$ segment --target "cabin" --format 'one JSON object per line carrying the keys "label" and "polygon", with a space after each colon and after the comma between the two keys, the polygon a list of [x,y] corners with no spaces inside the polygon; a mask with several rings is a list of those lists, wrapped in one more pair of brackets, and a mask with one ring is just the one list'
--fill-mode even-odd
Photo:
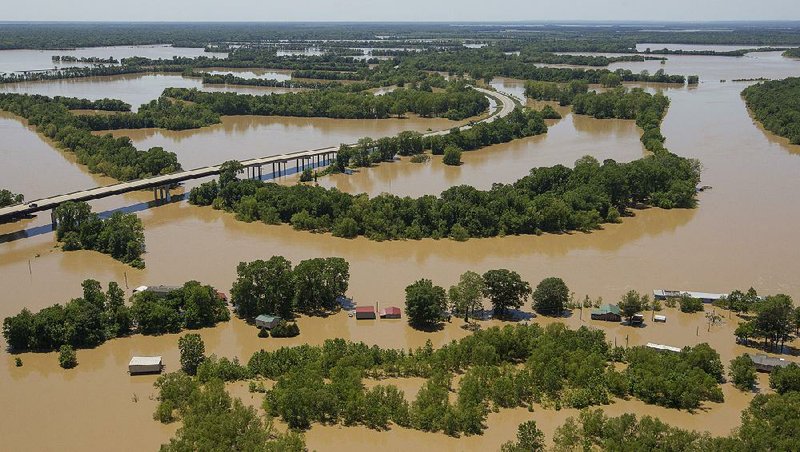
{"label": "cabin", "polygon": [[355,319],[376,319],[375,307],[371,306],[359,306],[361,307],[356,307],[355,312]]}
{"label": "cabin", "polygon": [[140,357],[134,356],[129,363],[129,374],[134,375],[161,373],[163,367],[162,356],[146,356]]}
{"label": "cabin", "polygon": [[390,319],[401,319],[401,312],[400,308],[396,307],[389,307],[381,310],[380,315],[381,318]]}
{"label": "cabin", "polygon": [[606,304],[597,309],[593,310],[591,314],[591,320],[601,320],[608,321],[617,322],[621,321],[621,312],[618,306],[614,305]]}
{"label": "cabin", "polygon": [[165,296],[174,291],[182,288],[181,286],[159,285],[157,286],[140,286],[134,289],[133,292],[134,294],[142,292],[150,292],[155,294],[159,296]]}
{"label": "cabin", "polygon": [[647,348],[649,348],[661,351],[668,351],[678,353],[682,352],[681,348],[666,345],[651,343],[648,342],[646,345]]}
{"label": "cabin", "polygon": [[255,322],[256,326],[263,329],[271,329],[278,325],[281,320],[281,318],[277,316],[274,316],[263,314],[256,317]]}
{"label": "cabin", "polygon": [[667,319],[665,315],[654,315],[652,319],[656,322],[666,323]]}
{"label": "cabin", "polygon": [[712,303],[722,299],[727,298],[728,294],[712,293],[689,291],[667,290],[661,289],[653,290],[653,297],[657,300],[665,300],[671,298],[679,298],[683,296],[690,296],[688,297],[699,299],[705,303]]}
{"label": "cabin", "polygon": [[792,363],[791,362],[781,358],[770,357],[766,355],[762,354],[754,355],[749,355],[755,366],[757,371],[764,372],[770,372],[774,369],[780,367],[785,367]]}

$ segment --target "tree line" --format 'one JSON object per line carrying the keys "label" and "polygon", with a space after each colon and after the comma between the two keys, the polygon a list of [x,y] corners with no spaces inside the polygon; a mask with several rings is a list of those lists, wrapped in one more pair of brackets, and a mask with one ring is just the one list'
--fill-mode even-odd
{"label": "tree line", "polygon": [[79,57],[67,55],[55,55],[51,58],[54,63],[73,63],[77,62],[81,63],[102,64],[119,64],[119,60],[112,57],[105,58],[101,57]]}
{"label": "tree line", "polygon": [[399,89],[382,96],[375,96],[370,93],[356,93],[328,90],[266,95],[252,95],[218,92],[202,92],[196,89],[166,88],[162,96],[190,102],[208,108],[216,114],[225,115],[270,115],[313,117],[325,117],[349,119],[387,118],[391,115],[399,116],[409,112],[428,117],[443,117],[454,120],[464,119],[484,112],[489,106],[488,100],[480,93],[463,84],[453,83],[443,92],[435,92],[407,89]]}
{"label": "tree line", "polygon": [[143,151],[137,150],[128,137],[115,138],[109,134],[103,135],[94,135],[85,121],[85,116],[74,115],[69,111],[70,107],[79,106],[83,108],[124,108],[118,102],[103,100],[99,101],[75,100],[68,98],[54,98],[38,95],[3,93],[0,97],[0,109],[13,113],[26,119],[40,133],[56,142],[58,146],[75,154],[79,163],[86,165],[91,172],[104,174],[122,181],[175,172],[181,169],[175,154],[156,147]]}
{"label": "tree line", "polygon": [[85,249],[98,251],[109,255],[113,258],[137,268],[144,268],[145,264],[141,257],[145,250],[145,241],[142,222],[134,213],[115,212],[107,218],[103,219],[96,213],[92,212],[91,207],[85,202],[76,202],[68,201],[55,208],[54,213],[56,221],[56,239],[62,243],[62,249],[66,251]]}
{"label": "tree line", "polygon": [[299,312],[314,315],[334,311],[339,307],[339,298],[345,296],[349,283],[349,263],[343,259],[336,257],[303,260],[293,268],[291,262],[282,256],[274,256],[267,260],[258,260],[250,262],[241,262],[237,267],[237,278],[231,289],[231,300],[238,316],[251,320],[261,314],[277,315],[285,319],[291,319]]}
{"label": "tree line", "polygon": [[664,152],[628,163],[618,163],[609,159],[602,163],[589,156],[577,160],[574,169],[559,165],[532,169],[528,175],[511,184],[496,184],[487,191],[464,185],[450,188],[437,197],[428,195],[416,199],[385,194],[370,198],[365,195],[353,195],[336,190],[304,185],[286,186],[254,180],[238,180],[234,177],[238,167],[235,163],[228,165],[229,177],[203,184],[191,191],[189,201],[196,205],[209,205],[236,213],[238,218],[245,221],[261,221],[271,224],[289,223],[296,229],[330,233],[342,237],[365,236],[373,240],[437,238],[451,237],[457,240],[515,234],[534,234],[575,230],[589,231],[606,222],[617,222],[630,205],[641,203],[666,208],[692,208],[695,204],[695,186],[699,178],[698,167],[689,160]]}
{"label": "tree line", "polygon": [[756,119],[768,130],[787,139],[793,144],[800,144],[800,108],[796,101],[800,93],[800,77],[791,77],[781,80],[766,81],[749,86],[742,91],[742,95],[748,108]]}
{"label": "tree line", "polygon": [[134,333],[147,334],[175,333],[185,328],[195,329],[210,326],[229,319],[229,313],[225,304],[213,287],[190,281],[179,288],[166,294],[144,291],[132,295],[130,306],[125,303],[125,294],[116,282],[110,282],[105,293],[99,281],[89,279],[82,282],[83,296],[69,301],[63,305],[55,304],[34,313],[25,308],[17,315],[5,318],[3,322],[3,335],[11,350],[16,352],[57,350],[64,345],[80,348],[93,348],[112,338],[123,337]]}
{"label": "tree line", "polygon": [[542,134],[547,131],[543,115],[535,110],[523,109],[516,109],[509,115],[491,122],[481,122],[473,125],[468,129],[453,128],[446,134],[424,136],[419,133],[411,131],[404,131],[393,137],[385,137],[377,139],[366,137],[359,139],[355,146],[341,145],[338,151],[335,162],[331,168],[331,172],[344,172],[347,167],[368,167],[383,161],[392,161],[396,155],[407,156],[419,155],[427,149],[434,155],[444,155],[447,148],[470,151],[494,144],[504,143],[520,138]]}

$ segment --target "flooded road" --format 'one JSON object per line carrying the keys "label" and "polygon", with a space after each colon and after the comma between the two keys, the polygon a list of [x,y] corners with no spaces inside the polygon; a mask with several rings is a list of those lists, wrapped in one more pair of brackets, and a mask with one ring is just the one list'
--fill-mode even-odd
{"label": "flooded road", "polygon": [[[514,269],[533,284],[547,276],[561,276],[579,299],[586,294],[614,302],[630,288],[647,293],[658,287],[715,292],[754,286],[761,293],[785,292],[800,300],[797,226],[800,222],[800,146],[792,146],[754,125],[738,93],[747,85],[729,80],[761,76],[777,78],[800,74],[800,62],[782,58],[774,52],[738,58],[672,56],[665,66],[668,73],[698,73],[700,86],[665,90],[672,102],[662,128],[671,152],[702,160],[703,183],[714,187],[701,195],[697,210],[640,210],[632,217],[593,233],[507,237],[456,242],[445,240],[378,242],[293,231],[290,227],[237,222],[232,215],[179,202],[139,212],[145,226],[147,269],[137,271],[96,252],[61,252],[50,233],[0,244],[0,318],[15,314],[25,306],[35,310],[80,295],[80,282],[86,278],[127,283],[129,288],[144,284],[178,284],[193,278],[229,292],[237,263],[282,254],[294,262],[313,257],[342,256],[351,263],[350,295],[358,303],[403,306],[403,287],[424,276],[447,288],[466,270]],[[162,354],[169,371],[178,368],[177,335],[115,339],[93,350],[78,350],[78,368],[67,372],[58,367],[56,354],[22,354],[23,367],[15,368],[12,354],[0,353],[0,405],[0,430],[5,446],[15,450],[154,450],[178,428],[153,422],[152,377],[132,378],[125,373],[127,361],[135,354]],[[352,176],[323,179],[321,183],[356,192],[409,194],[437,193],[451,185],[465,183],[487,189],[493,182],[515,181],[534,165],[570,164],[585,153],[626,162],[644,155],[636,126],[630,121],[603,121],[566,114],[563,119],[551,122],[549,134],[465,154],[462,167],[445,168],[436,157],[426,165],[401,162],[382,164]],[[225,155],[254,156],[315,147],[366,135],[375,137],[408,128],[437,129],[436,121],[392,120],[377,122],[245,117],[191,132],[143,131],[133,138],[139,148],[160,145],[177,152],[186,167]],[[421,333],[407,327],[405,320],[359,323],[342,313],[326,318],[300,318],[301,336],[283,341],[257,338],[255,329],[237,320],[202,332],[208,353],[247,359],[254,350],[304,343],[318,344],[334,336],[389,347],[417,347],[429,339],[437,346],[467,334],[456,320],[437,333]],[[315,426],[306,436],[310,450],[394,450],[423,442],[441,450],[493,450],[515,435],[517,424],[533,418],[548,437],[573,411],[517,409],[490,414],[485,435],[458,439],[396,428],[386,434],[360,428]],[[0,117],[0,185],[28,193],[50,194],[102,183],[9,115]],[[747,349],[734,344],[735,317],[709,330],[702,314],[687,315],[667,308],[668,322],[638,329],[588,320],[577,311],[564,322],[573,327],[585,324],[604,329],[609,340],[634,345],[650,341],[679,346],[707,341],[721,353],[724,364]],[[606,407],[608,414],[650,414],[677,426],[726,435],[739,421],[739,412],[752,398],[725,384],[725,404],[712,404],[692,415],[624,400]],[[139,192],[95,203],[96,210],[145,202],[153,195]],[[0,226],[0,234],[45,222],[38,219]],[[660,69],[658,62],[620,63],[635,71]],[[418,382],[404,382],[411,393]]]}

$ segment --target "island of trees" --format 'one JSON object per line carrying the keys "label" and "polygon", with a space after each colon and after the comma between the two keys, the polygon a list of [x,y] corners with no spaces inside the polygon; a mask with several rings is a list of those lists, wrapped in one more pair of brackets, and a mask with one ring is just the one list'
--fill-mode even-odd
{"label": "island of trees", "polygon": [[129,213],[115,212],[107,218],[103,219],[98,214],[91,211],[91,207],[86,202],[76,202],[68,201],[55,208],[54,212],[56,223],[56,237],[62,244],[63,250],[68,251],[83,249],[94,250],[107,254],[118,260],[137,268],[144,268],[145,264],[141,257],[145,249],[145,241],[142,222],[135,214]]}
{"label": "island of trees", "polygon": [[127,336],[134,333],[151,334],[176,333],[185,328],[193,329],[211,326],[229,319],[229,310],[214,288],[195,281],[189,281],[180,288],[163,294],[150,291],[139,292],[132,296],[130,306],[126,305],[123,291],[116,282],[110,282],[105,293],[98,281],[89,279],[82,282],[83,296],[69,301],[64,305],[56,304],[34,313],[25,308],[17,315],[3,319],[3,335],[10,348],[15,352],[56,350],[65,345],[76,348],[93,348],[112,338]]}
{"label": "island of trees", "polygon": [[800,105],[796,102],[800,94],[800,78],[793,77],[781,80],[767,81],[749,86],[741,92],[748,107],[756,120],[760,122],[766,129],[789,140],[793,144],[800,144]]}

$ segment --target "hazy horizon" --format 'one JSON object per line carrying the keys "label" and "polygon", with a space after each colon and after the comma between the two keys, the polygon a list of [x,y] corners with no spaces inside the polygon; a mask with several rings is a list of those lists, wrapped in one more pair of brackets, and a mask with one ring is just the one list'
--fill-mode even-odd
{"label": "hazy horizon", "polygon": [[228,0],[221,9],[219,3],[208,0],[180,0],[168,1],[142,0],[138,2],[111,0],[99,3],[93,0],[42,0],[35,2],[17,4],[5,12],[4,22],[292,22],[545,22],[669,22],[794,21],[800,19],[800,3],[795,0],[767,0],[758,3],[742,0],[711,0],[703,2],[688,0],[676,0],[668,4],[647,0],[634,1],[626,0],[604,3],[588,0],[576,0],[556,2],[510,0],[489,8],[486,3],[470,0],[433,2],[418,0],[399,2],[351,0],[346,7],[323,0],[304,0],[288,3],[273,4],[249,0]]}

